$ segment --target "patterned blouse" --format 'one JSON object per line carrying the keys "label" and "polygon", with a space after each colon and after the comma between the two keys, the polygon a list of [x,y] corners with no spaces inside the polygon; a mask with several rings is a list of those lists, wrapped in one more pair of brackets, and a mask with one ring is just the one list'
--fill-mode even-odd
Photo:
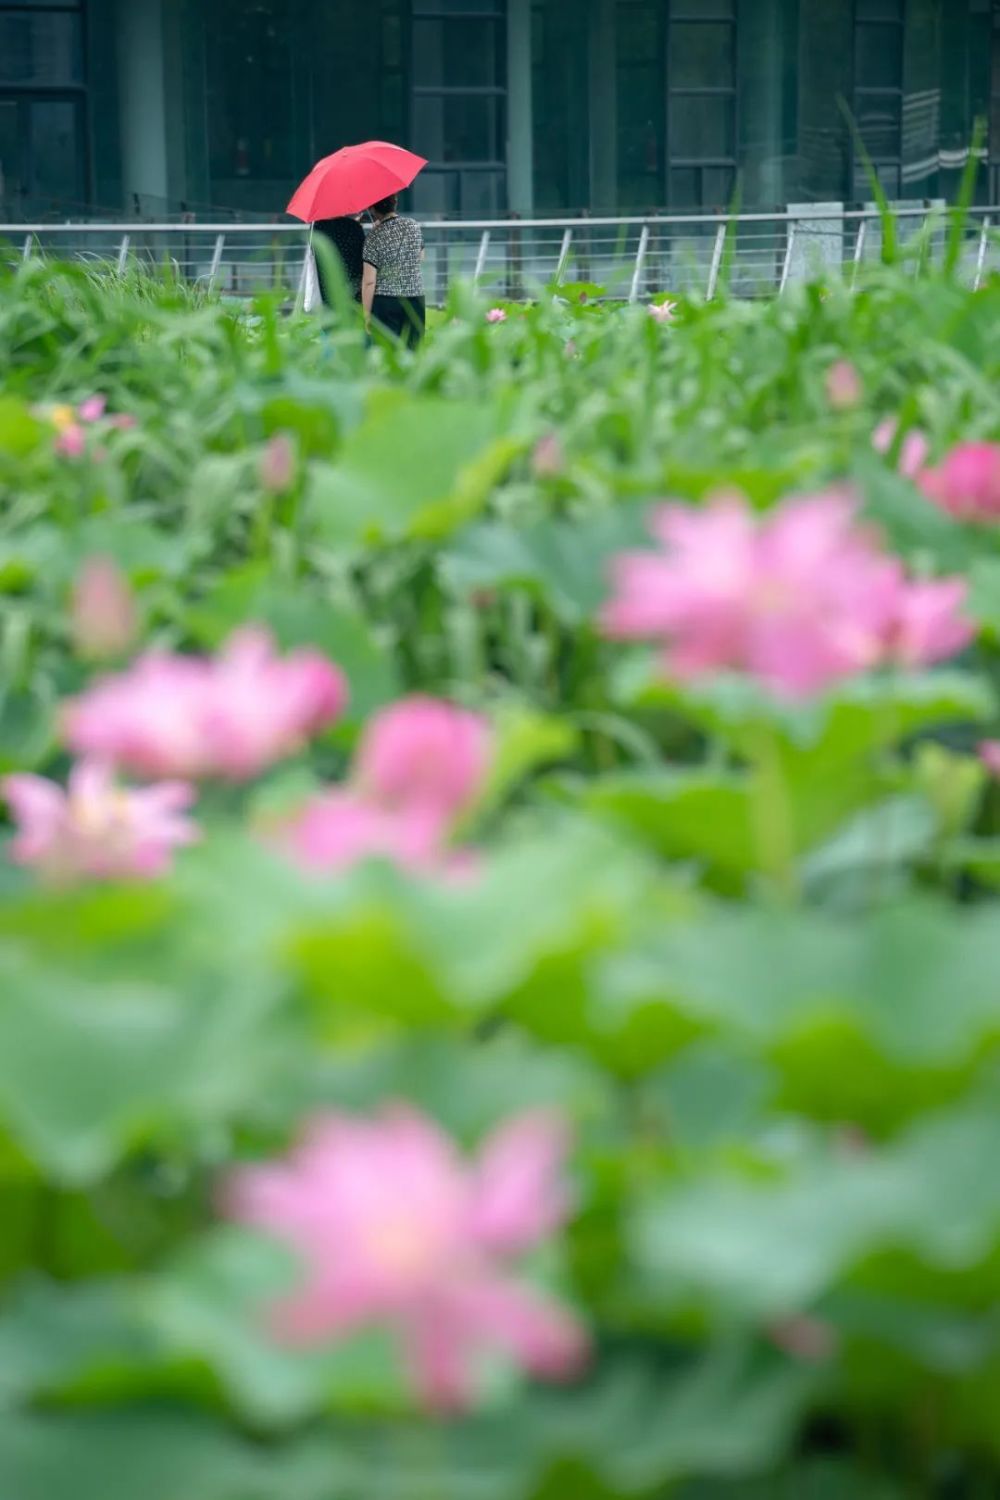
{"label": "patterned blouse", "polygon": [[376,224],[367,235],[363,260],[377,270],[376,296],[421,297],[424,293],[421,262],[423,242],[420,226],[409,217],[393,216]]}

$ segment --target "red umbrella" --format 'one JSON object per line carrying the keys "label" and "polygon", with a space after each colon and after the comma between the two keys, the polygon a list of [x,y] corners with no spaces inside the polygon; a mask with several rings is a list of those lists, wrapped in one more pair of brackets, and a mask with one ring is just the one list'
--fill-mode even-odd
{"label": "red umbrella", "polygon": [[323,219],[359,213],[384,197],[409,186],[427,163],[425,159],[391,143],[372,141],[359,145],[346,147],[323,159],[315,166],[294,194],[287,208],[288,213],[308,223]]}

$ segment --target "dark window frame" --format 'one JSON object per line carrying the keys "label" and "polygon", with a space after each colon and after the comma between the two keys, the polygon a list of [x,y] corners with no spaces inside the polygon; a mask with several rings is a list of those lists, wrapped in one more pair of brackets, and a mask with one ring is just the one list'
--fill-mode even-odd
{"label": "dark window frame", "polygon": [[[887,197],[902,196],[903,168],[903,109],[905,98],[905,80],[904,76],[907,0],[900,0],[899,13],[894,17],[860,15],[858,0],[855,0],[852,42],[852,112],[855,124],[877,176],[883,167],[895,171],[899,187],[897,193]],[[896,28],[899,86],[858,85],[860,44],[864,31],[874,29]],[[862,111],[859,105],[868,100],[894,100],[896,104],[896,153],[873,153],[861,130]],[[870,191],[865,163],[860,159],[855,143],[852,139],[850,156],[851,168],[851,193],[854,201],[866,201]]]}
{"label": "dark window frame", "polygon": [[[410,17],[410,105],[411,133],[416,149],[421,150],[421,142],[416,139],[415,128],[417,103],[421,100],[487,99],[496,101],[496,135],[497,157],[431,161],[422,175],[447,179],[470,173],[480,173],[499,180],[498,211],[505,211],[507,196],[507,166],[505,146],[508,132],[507,110],[509,93],[506,73],[507,7],[497,0],[490,9],[447,8],[430,0],[414,0]],[[474,21],[491,25],[494,31],[495,82],[491,84],[422,84],[413,71],[412,27],[426,20],[439,20],[444,28],[448,23]]]}
{"label": "dark window frame", "polygon": [[84,203],[70,205],[74,212],[85,210],[91,205],[94,188],[91,104],[89,71],[90,15],[84,0],[42,0],[36,4],[23,4],[16,0],[0,0],[0,15],[18,14],[26,16],[57,13],[79,17],[82,72],[81,82],[33,83],[0,82],[0,100],[17,102],[69,102],[78,106],[77,160],[80,172]]}
{"label": "dark window frame", "polygon": [[[665,125],[665,162],[667,202],[671,201],[671,177],[675,170],[696,171],[698,180],[697,202],[690,210],[693,214],[702,213],[708,208],[725,207],[715,202],[706,202],[704,173],[711,170],[729,170],[735,188],[738,170],[740,91],[739,87],[741,30],[740,23],[740,0],[734,0],[729,16],[683,14],[685,7],[677,15],[671,5],[666,18],[665,37],[666,120]],[[675,86],[672,80],[672,30],[675,25],[729,27],[731,34],[732,80],[730,84],[720,85]],[[712,98],[729,101],[732,152],[691,156],[674,153],[670,117],[674,100]]]}

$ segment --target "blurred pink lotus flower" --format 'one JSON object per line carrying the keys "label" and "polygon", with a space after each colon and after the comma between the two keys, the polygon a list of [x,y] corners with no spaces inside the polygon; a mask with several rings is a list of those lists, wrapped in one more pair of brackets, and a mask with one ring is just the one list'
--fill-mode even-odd
{"label": "blurred pink lotus flower", "polygon": [[539,478],[555,477],[562,473],[565,466],[565,456],[558,435],[550,432],[542,436],[536,444],[532,454],[531,465],[534,475]]}
{"label": "blurred pink lotus flower", "polygon": [[100,421],[105,414],[107,407],[107,398],[102,395],[94,395],[83,401],[77,408],[77,417],[82,423],[90,424]]}
{"label": "blurred pink lotus flower", "polygon": [[86,658],[99,659],[122,655],[131,644],[138,629],[138,614],[133,593],[127,580],[115,562],[111,558],[93,557],[85,562],[75,583],[71,604],[71,627],[74,644],[78,654]]}
{"label": "blurred pink lotus flower", "polygon": [[442,859],[442,824],[439,818],[425,814],[390,811],[373,804],[350,789],[341,786],[313,799],[280,832],[279,841],[301,867],[333,875],[367,859],[384,859],[409,872],[432,873],[439,869]]}
{"label": "blurred pink lotus flower", "polygon": [[994,777],[1000,779],[1000,740],[987,740],[980,742],[978,749],[978,755],[981,762]]}
{"label": "blurred pink lotus flower", "polygon": [[859,405],[863,397],[862,383],[856,367],[849,360],[837,360],[828,370],[825,381],[827,398],[831,407],[837,410],[847,410]]}
{"label": "blurred pink lotus flower", "polygon": [[962,616],[961,609],[967,597],[967,582],[961,578],[904,583],[900,589],[895,616],[890,626],[887,643],[889,657],[905,667],[912,668],[947,659],[967,646],[975,634],[972,624]]}
{"label": "blurred pink lotus flower", "polygon": [[182,815],[194,800],[193,788],[182,782],[166,782],[140,790],[118,787],[109,769],[97,762],[79,762],[71,771],[67,788],[35,775],[19,774],[6,777],[0,786],[19,827],[10,852],[15,863],[35,867],[44,878],[59,884],[87,880],[151,879],[168,871],[174,849],[194,842],[198,836],[196,825]]}
{"label": "blurred pink lotus flower", "polygon": [[767,1332],[771,1341],[777,1348],[797,1361],[810,1364],[826,1363],[837,1353],[840,1341],[836,1330],[829,1324],[813,1317],[799,1315],[789,1317],[771,1325]]}
{"label": "blurred pink lotus flower", "polygon": [[279,658],[268,631],[250,627],[233,634],[215,659],[152,652],[138,659],[126,673],[104,679],[67,705],[64,717],[64,740],[76,753],[100,758],[146,776],[179,775],[194,778],[216,775],[239,781],[251,778],[276,761],[296,752],[309,738],[337,718],[346,703],[347,687],[340,671],[317,652],[303,649]]}
{"label": "blurred pink lotus flower", "polygon": [[[898,471],[909,479],[917,479],[924,469],[930,452],[930,444],[925,432],[914,427],[908,431],[903,438],[898,457]],[[898,431],[898,422],[893,418],[884,419],[875,429],[872,438],[873,445],[879,453],[888,454],[895,444]]]}
{"label": "blurred pink lotus flower", "polygon": [[489,724],[479,716],[442,700],[415,696],[398,701],[374,717],[365,730],[353,767],[350,782],[310,800],[279,832],[279,841],[301,866],[326,873],[337,873],[364,859],[383,858],[410,872],[460,876],[476,870],[470,851],[453,851],[449,845],[457,820],[470,808],[483,789],[493,756]]}
{"label": "blurred pink lotus flower", "polygon": [[567,1309],[511,1273],[511,1262],[552,1233],[566,1217],[567,1201],[561,1173],[568,1141],[559,1120],[545,1115],[522,1115],[501,1126],[486,1143],[478,1163],[466,1163],[436,1122],[399,1105],[368,1121],[331,1113],[315,1121],[286,1161],[236,1170],[224,1188],[224,1206],[231,1217],[271,1233],[297,1250],[305,1272],[302,1287],[270,1310],[275,1335],[285,1343],[307,1345],[340,1340],[373,1323],[394,1331],[418,1399],[431,1410],[448,1411],[468,1407],[475,1400],[480,1359],[495,1350],[535,1376],[567,1379],[581,1370],[588,1350],[585,1332]]}
{"label": "blurred pink lotus flower", "polygon": [[450,823],[470,807],[488,775],[492,751],[490,728],[485,718],[442,700],[416,695],[398,701],[375,716],[366,728],[359,747],[354,773],[356,783],[370,801],[386,809],[429,813],[444,823]]}
{"label": "blurred pink lotus flower", "polygon": [[924,470],[920,477],[921,488],[934,503],[957,519],[972,522],[988,522],[1000,520],[1000,444],[987,442],[967,442],[955,446],[938,466]]}
{"label": "blurred pink lotus flower", "polygon": [[[68,457],[81,457],[85,448],[85,427],[100,423],[107,415],[107,398],[102,395],[95,395],[85,399],[77,408],[65,403],[37,406],[32,409],[35,415],[47,421],[55,428],[58,435],[55,444],[56,451]],[[137,426],[135,417],[126,413],[107,417],[105,425],[124,430]]]}
{"label": "blurred pink lotus flower", "polygon": [[602,616],[605,633],[618,638],[663,640],[666,671],[682,681],[728,669],[746,672],[781,697],[809,697],[840,679],[869,669],[894,656],[913,664],[947,654],[968,639],[968,627],[957,619],[961,582],[909,585],[898,561],[881,553],[871,535],[856,523],[854,501],[847,492],[834,491],[788,502],[758,519],[740,495],[721,496],[700,509],[679,505],[664,506],[654,517],[653,530],[662,550],[623,554],[614,562],[614,593]]}
{"label": "blurred pink lotus flower", "polygon": [[652,303],[648,305],[648,314],[651,319],[661,324],[674,321],[677,303],[668,299],[660,303]]}
{"label": "blurred pink lotus flower", "polygon": [[296,466],[296,455],[294,446],[288,433],[276,433],[269,441],[262,455],[260,465],[260,478],[263,489],[274,494],[283,494],[290,488],[295,478]]}
{"label": "blurred pink lotus flower", "polygon": [[58,432],[53,445],[55,452],[62,457],[76,459],[83,457],[86,451],[86,438],[84,430],[80,425],[73,423],[64,427]]}
{"label": "blurred pink lotus flower", "polygon": [[486,322],[490,324],[497,324],[507,321],[508,315],[505,309],[498,307],[493,307],[486,312],[485,317]]}

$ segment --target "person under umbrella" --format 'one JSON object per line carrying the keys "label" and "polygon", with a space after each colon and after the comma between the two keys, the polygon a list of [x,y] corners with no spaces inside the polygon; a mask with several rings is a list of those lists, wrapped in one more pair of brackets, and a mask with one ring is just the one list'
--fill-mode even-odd
{"label": "person under umbrella", "polygon": [[[420,261],[422,254],[422,236],[414,221],[398,217],[395,194],[410,185],[427,164],[426,159],[386,141],[371,141],[343,148],[319,161],[296,190],[286,210],[293,216],[314,225],[355,217],[374,203],[375,227],[368,239],[373,241],[371,251],[364,251],[364,260],[371,270],[361,294],[369,327],[373,312],[383,326],[415,343],[422,335],[425,317]],[[347,259],[357,251],[357,234],[341,224],[335,233],[344,237],[349,280],[353,277],[354,262]]]}
{"label": "person under umbrella", "polygon": [[373,204],[369,210],[375,223],[367,237],[364,248],[361,298],[367,326],[373,321],[411,347],[415,347],[423,337],[426,321],[426,308],[422,273],[423,239],[419,224],[411,218],[398,214],[398,197],[394,192]]}
{"label": "person under umbrella", "polygon": [[[314,225],[315,236],[321,236],[337,255],[351,295],[355,301],[360,301],[365,233],[358,217],[353,215],[343,215],[332,218],[317,220]],[[321,299],[325,307],[332,307],[334,303],[327,270],[322,256],[316,256],[316,269]]]}

